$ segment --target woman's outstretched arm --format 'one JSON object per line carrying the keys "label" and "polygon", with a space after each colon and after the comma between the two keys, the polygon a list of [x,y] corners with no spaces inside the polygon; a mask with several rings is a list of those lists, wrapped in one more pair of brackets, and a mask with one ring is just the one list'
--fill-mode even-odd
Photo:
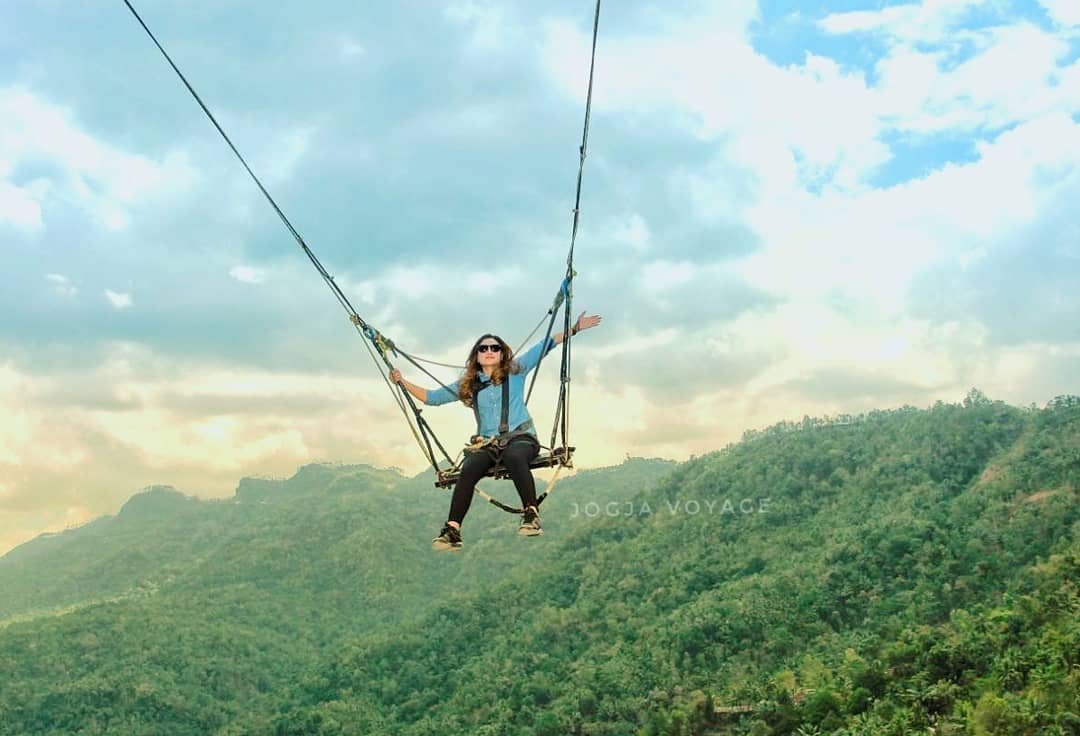
{"label": "woman's outstretched arm", "polygon": [[[598,315],[588,315],[583,311],[575,323],[570,329],[574,335],[582,331],[599,325],[602,321],[602,317]],[[552,335],[555,346],[559,344],[565,339],[565,333],[562,332]]]}
{"label": "woman's outstretched arm", "polygon": [[[520,357],[515,357],[522,371],[527,373],[539,365],[540,359],[554,349],[566,337],[565,333],[560,332],[550,336],[546,342],[542,340],[530,348]],[[580,316],[569,330],[576,335],[583,330],[588,330],[600,323],[600,315],[586,315],[582,311]]]}
{"label": "woman's outstretched arm", "polygon": [[458,400],[458,393],[460,381],[456,381],[448,386],[443,386],[437,389],[431,390],[423,388],[404,379],[397,368],[390,371],[390,380],[402,386],[415,398],[427,405],[432,406],[441,405]]}
{"label": "woman's outstretched arm", "polygon": [[[519,357],[515,356],[522,372],[532,371],[538,364],[541,358],[563,341],[565,336],[563,332],[552,335],[546,342],[542,340]],[[594,327],[600,323],[602,319],[599,315],[587,315],[583,312],[571,329],[575,335],[582,330]]]}

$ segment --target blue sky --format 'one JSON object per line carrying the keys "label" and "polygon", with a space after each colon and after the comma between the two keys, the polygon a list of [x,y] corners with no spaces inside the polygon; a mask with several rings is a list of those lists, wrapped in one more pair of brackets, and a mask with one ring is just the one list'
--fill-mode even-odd
{"label": "blue sky", "polygon": [[[574,416],[582,467],[615,463],[627,454],[681,457],[712,450],[777,420],[962,398],[971,386],[1020,405],[1080,391],[1080,222],[1080,6],[1072,0],[924,0],[913,2],[609,2],[603,10],[577,266],[576,303],[606,318],[575,350]],[[136,488],[165,482],[202,496],[226,496],[244,474],[287,474],[305,462],[328,459],[421,469],[421,458],[380,377],[330,293],[122,3],[27,2],[0,7],[0,243],[4,256],[0,364],[0,548],[116,509]],[[282,4],[146,0],[136,5],[361,314],[412,352],[457,363],[478,333],[491,330],[520,341],[542,315],[562,277],[584,103],[592,7],[589,2],[447,2]],[[469,432],[469,412],[446,408],[428,413],[450,446]],[[540,426],[549,426],[550,373],[533,409]]]}

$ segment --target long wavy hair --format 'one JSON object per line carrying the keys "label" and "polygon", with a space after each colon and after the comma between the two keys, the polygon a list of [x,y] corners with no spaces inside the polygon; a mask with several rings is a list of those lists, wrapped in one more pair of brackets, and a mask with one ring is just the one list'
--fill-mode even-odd
{"label": "long wavy hair", "polygon": [[513,357],[511,347],[500,337],[491,333],[487,333],[478,338],[471,349],[465,365],[465,370],[461,378],[459,386],[459,398],[466,406],[473,407],[474,397],[474,386],[478,373],[483,371],[479,364],[477,350],[481,342],[489,338],[497,341],[501,346],[501,360],[492,373],[491,378],[492,384],[499,385],[511,374],[519,372],[520,368]]}

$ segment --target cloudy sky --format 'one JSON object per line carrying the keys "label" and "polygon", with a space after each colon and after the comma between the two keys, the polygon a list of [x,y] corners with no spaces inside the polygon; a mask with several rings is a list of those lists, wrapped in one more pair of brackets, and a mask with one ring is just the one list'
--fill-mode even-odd
{"label": "cloudy sky", "polygon": [[[576,304],[606,318],[576,344],[572,426],[582,467],[616,463],[628,454],[687,458],[780,420],[961,399],[970,387],[1023,406],[1080,389],[1080,4],[1072,0],[608,1],[603,9],[577,265]],[[0,245],[3,257],[0,333],[0,553],[40,533],[113,512],[139,487],[163,482],[204,497],[229,495],[244,474],[287,475],[308,461],[331,460],[422,470],[423,460],[371,358],[327,288],[122,3],[19,0],[0,6]],[[478,333],[495,330],[517,345],[544,314],[564,270],[587,77],[592,0],[265,3],[246,0],[141,1],[136,5],[362,316],[412,352],[457,364]],[[469,432],[469,411],[449,406],[426,412],[451,447]],[[552,373],[532,409],[541,427],[551,426]]]}

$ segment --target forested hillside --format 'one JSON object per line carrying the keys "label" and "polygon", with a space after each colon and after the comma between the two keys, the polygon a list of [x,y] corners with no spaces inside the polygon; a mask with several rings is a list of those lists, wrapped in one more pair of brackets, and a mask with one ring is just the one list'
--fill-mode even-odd
{"label": "forested hillside", "polygon": [[164,488],[92,528],[35,543],[0,560],[7,625],[0,630],[0,685],[0,733],[649,734],[974,734],[1079,734],[1080,400],[1061,397],[1040,410],[1009,407],[973,392],[964,403],[778,425],[723,450],[680,464],[639,460],[569,478],[545,507],[545,538],[518,540],[511,517],[478,502],[465,527],[466,552],[435,555],[426,546],[445,513],[446,496],[430,489],[430,480],[364,468],[312,466],[286,482],[242,483],[234,503],[194,502]]}

